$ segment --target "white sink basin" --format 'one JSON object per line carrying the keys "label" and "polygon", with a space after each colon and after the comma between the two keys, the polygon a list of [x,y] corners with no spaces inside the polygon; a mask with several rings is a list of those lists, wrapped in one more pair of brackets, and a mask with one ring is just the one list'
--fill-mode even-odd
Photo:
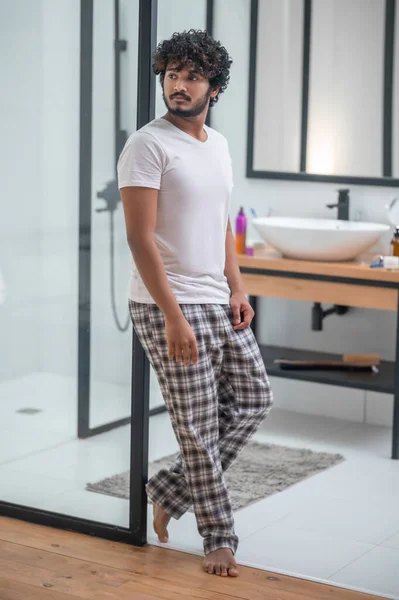
{"label": "white sink basin", "polygon": [[389,225],[368,222],[348,221],[315,218],[279,217],[266,217],[264,218],[253,218],[252,223],[264,241],[289,258],[320,261],[340,261],[353,260],[372,246],[390,229]]}

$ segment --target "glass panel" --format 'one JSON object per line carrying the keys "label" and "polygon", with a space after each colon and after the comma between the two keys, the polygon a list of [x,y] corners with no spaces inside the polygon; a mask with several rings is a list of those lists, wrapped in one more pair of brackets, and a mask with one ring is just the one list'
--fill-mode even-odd
{"label": "glass panel", "polygon": [[[60,497],[68,498],[71,491],[83,485],[74,466],[79,447],[77,440],[77,365],[79,160],[79,90],[80,0],[16,0],[0,3],[0,70],[2,74],[2,91],[0,97],[0,127],[2,140],[8,140],[0,149],[2,204],[0,227],[0,266],[6,286],[6,298],[0,309],[0,500],[32,507],[58,510]],[[66,513],[73,514],[74,502],[70,501]]]}
{"label": "glass panel", "polygon": [[128,287],[131,264],[131,254],[127,244],[124,215],[116,180],[116,163],[121,147],[115,148],[115,108],[120,110],[120,129],[126,131],[126,137],[136,130],[137,94],[137,57],[139,2],[128,0],[120,1],[119,38],[127,41],[127,50],[120,53],[121,100],[120,107],[116,106],[114,55],[114,3],[107,0],[94,0],[93,50],[93,96],[92,169],[91,315],[91,334],[90,429],[129,417],[131,412],[131,346],[132,334],[130,317],[128,311]]}
{"label": "glass panel", "polygon": [[259,2],[256,78],[254,143],[254,170],[298,171],[300,167],[301,113],[302,100],[300,91],[302,87],[303,21],[303,0],[270,0]]}
{"label": "glass panel", "polygon": [[[0,269],[6,285],[6,297],[0,308],[0,500],[124,527],[129,526],[129,500],[117,496],[117,489],[111,496],[87,490],[87,484],[96,483],[109,476],[128,473],[130,466],[130,424],[86,439],[78,439],[78,327],[80,127],[80,0],[16,0],[12,2],[0,2],[0,66],[3,84],[0,100],[1,137],[8,142],[0,148],[3,211],[0,223]],[[90,426],[97,427],[130,416],[131,341],[132,333],[127,308],[127,286],[131,258],[127,244],[122,210],[118,194],[116,210],[98,214],[96,208],[104,208],[104,200],[97,197],[115,177],[114,116],[114,1],[94,0],[93,83],[93,137],[92,176],[92,207],[91,282],[91,366]],[[138,0],[120,0],[121,23],[120,37],[127,40],[127,50],[121,55],[122,87],[121,126],[130,134],[136,126],[138,19]],[[120,331],[112,308],[115,300],[117,316],[126,331]]]}
{"label": "glass panel", "polygon": [[313,0],[312,7],[308,140],[307,172],[312,173],[377,177],[382,176],[382,139],[383,81],[385,14],[385,0]]}
{"label": "glass panel", "polygon": [[[118,495],[128,492],[130,462],[130,424],[117,423],[131,417],[131,390],[132,330],[128,307],[128,288],[131,265],[131,254],[127,243],[123,209],[117,184],[116,163],[126,139],[136,129],[139,1],[124,0],[117,3],[106,0],[95,0],[93,28],[93,81],[92,104],[93,109],[92,150],[92,222],[91,265],[91,332],[89,424],[91,431],[106,425],[111,429],[104,433],[99,432],[85,442],[102,458],[94,460],[98,470],[91,469],[91,479],[86,482],[104,484],[103,479],[119,475],[125,484],[109,483],[107,494],[92,492],[90,500],[95,506],[96,520],[129,528],[129,500]],[[115,26],[115,5],[119,5],[119,40],[126,40],[126,49],[119,52],[119,79],[114,52],[116,35]]]}

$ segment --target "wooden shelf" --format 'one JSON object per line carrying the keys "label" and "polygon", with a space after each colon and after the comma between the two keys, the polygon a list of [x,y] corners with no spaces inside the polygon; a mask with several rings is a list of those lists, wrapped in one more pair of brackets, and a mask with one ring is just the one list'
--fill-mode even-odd
{"label": "wooden shelf", "polygon": [[391,271],[384,268],[370,268],[369,264],[374,256],[370,254],[365,254],[357,260],[342,262],[326,262],[284,258],[277,252],[268,246],[265,249],[257,250],[254,256],[237,255],[239,267],[294,273],[299,276],[302,274],[327,276],[332,278],[336,277],[340,277],[353,279],[375,281],[383,283],[391,283],[396,284],[399,288],[399,271]]}
{"label": "wooden shelf", "polygon": [[338,360],[342,359],[342,355],[274,346],[268,346],[260,345],[260,351],[268,373],[271,376],[346,387],[392,394],[394,393],[394,383],[395,363],[386,361],[382,361],[378,368],[380,372],[376,373],[320,370],[283,370],[277,365],[273,363],[274,359],[281,358],[292,360]]}

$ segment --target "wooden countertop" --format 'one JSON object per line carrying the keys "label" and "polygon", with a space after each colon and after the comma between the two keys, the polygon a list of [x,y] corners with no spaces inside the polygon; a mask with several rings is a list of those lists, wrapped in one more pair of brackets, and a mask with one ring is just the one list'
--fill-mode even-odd
{"label": "wooden countertop", "polygon": [[247,267],[252,268],[291,272],[295,273],[318,274],[339,277],[353,278],[379,281],[394,282],[399,284],[399,271],[391,271],[382,267],[374,268],[370,268],[369,264],[375,255],[363,255],[359,260],[344,262],[324,262],[290,259],[284,258],[277,252],[270,248],[256,250],[254,256],[238,255],[238,263],[240,267]]}

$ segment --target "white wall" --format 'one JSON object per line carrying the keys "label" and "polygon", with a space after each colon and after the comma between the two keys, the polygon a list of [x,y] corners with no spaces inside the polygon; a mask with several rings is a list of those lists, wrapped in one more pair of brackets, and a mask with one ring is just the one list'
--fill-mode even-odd
{"label": "white wall", "polygon": [[[235,182],[231,210],[231,218],[233,224],[240,205],[254,208],[260,216],[265,215],[269,207],[275,215],[300,215],[332,218],[336,216],[325,205],[337,198],[337,185],[329,184],[246,179],[246,151],[248,102],[250,0],[216,0],[215,35],[229,51],[233,59],[230,85],[212,111],[212,126],[222,132],[228,139],[233,162]],[[260,343],[264,343],[341,353],[348,352],[376,352],[386,359],[393,359],[396,314],[379,311],[351,309],[350,314],[340,317],[333,315],[325,319],[323,332],[312,332],[310,324],[311,303],[291,301],[280,299],[261,299],[258,317]],[[351,420],[385,424],[392,424],[392,397],[384,394],[366,393],[360,390],[315,385],[273,378],[277,406],[308,413],[324,414]],[[397,189],[365,186],[351,186],[351,219],[360,211],[364,220],[388,223],[384,205],[397,193]],[[384,238],[381,248],[387,251],[390,235]],[[256,237],[250,227],[249,237]]]}
{"label": "white wall", "polygon": [[43,184],[42,175],[43,101],[42,39],[42,14],[36,3],[16,0],[16,2],[0,2],[0,63],[1,83],[0,106],[0,135],[2,142],[0,146],[1,214],[0,223],[0,268],[3,272],[7,290],[6,303],[0,307],[0,380],[17,377],[39,369],[41,364],[41,345],[39,316],[41,301],[41,243]]}

